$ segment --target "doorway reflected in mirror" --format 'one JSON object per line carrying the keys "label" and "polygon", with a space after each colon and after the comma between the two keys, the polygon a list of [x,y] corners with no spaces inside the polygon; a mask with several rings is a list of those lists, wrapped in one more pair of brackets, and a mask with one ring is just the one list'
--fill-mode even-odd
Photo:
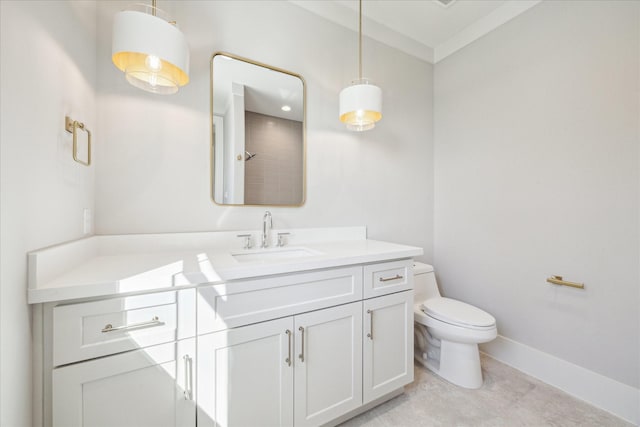
{"label": "doorway reflected in mirror", "polygon": [[305,162],[306,152],[305,107],[305,83],[301,76],[290,72],[226,53],[213,54],[211,62],[211,117],[212,131],[211,178],[212,198],[216,204],[234,205],[301,206],[305,199]]}

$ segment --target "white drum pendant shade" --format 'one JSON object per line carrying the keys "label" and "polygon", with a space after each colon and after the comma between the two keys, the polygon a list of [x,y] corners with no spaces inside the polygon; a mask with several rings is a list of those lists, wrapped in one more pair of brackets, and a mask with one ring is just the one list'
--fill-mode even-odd
{"label": "white drum pendant shade", "polygon": [[380,88],[362,77],[362,0],[359,0],[359,16],[358,47],[359,79],[354,81],[340,92],[339,103],[339,117],[341,122],[345,123],[348,130],[357,131],[365,131],[374,128],[377,121],[382,118],[382,92]]}
{"label": "white drum pendant shade", "polygon": [[148,13],[131,10],[126,10],[116,14],[114,20],[112,46],[112,60],[116,67],[124,72],[129,83],[139,88],[150,92],[162,94],[169,94],[177,92],[178,88],[185,85],[189,82],[189,51],[186,39],[182,32],[174,25],[159,17]]}
{"label": "white drum pendant shade", "polygon": [[352,85],[343,89],[340,93],[339,101],[340,107],[340,120],[347,125],[347,129],[357,131],[363,131],[371,129],[376,126],[374,124],[382,118],[382,92],[379,87],[370,83],[366,80],[357,80]]}

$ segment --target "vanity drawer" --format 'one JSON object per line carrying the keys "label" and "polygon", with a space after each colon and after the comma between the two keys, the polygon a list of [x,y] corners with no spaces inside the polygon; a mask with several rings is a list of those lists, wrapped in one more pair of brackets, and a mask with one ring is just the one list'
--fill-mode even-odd
{"label": "vanity drawer", "polygon": [[223,286],[217,285],[199,289],[197,305],[198,321],[198,334],[202,334],[217,331],[337,305],[362,300],[362,266],[357,266],[304,273],[230,282]]}
{"label": "vanity drawer", "polygon": [[368,265],[364,266],[364,298],[368,298],[380,296],[405,290],[413,289],[413,273],[412,266],[413,262],[410,258],[406,260],[394,261]]}
{"label": "vanity drawer", "polygon": [[167,342],[195,336],[195,288],[186,290],[166,292],[57,306],[53,308],[53,364],[56,366]]}

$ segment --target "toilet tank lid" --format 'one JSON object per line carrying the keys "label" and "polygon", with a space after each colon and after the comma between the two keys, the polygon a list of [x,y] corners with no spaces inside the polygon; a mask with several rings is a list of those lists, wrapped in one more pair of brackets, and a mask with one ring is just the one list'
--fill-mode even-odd
{"label": "toilet tank lid", "polygon": [[413,267],[414,275],[417,274],[422,274],[427,273],[435,271],[434,270],[433,266],[423,263],[416,261],[414,261]]}

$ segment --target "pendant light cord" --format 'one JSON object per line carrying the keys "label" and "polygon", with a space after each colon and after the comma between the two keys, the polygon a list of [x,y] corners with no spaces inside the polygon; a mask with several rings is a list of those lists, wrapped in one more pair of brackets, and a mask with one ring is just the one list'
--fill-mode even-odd
{"label": "pendant light cord", "polygon": [[362,80],[362,0],[359,0],[359,79]]}
{"label": "pendant light cord", "polygon": [[157,8],[156,4],[156,0],[152,0],[152,15],[155,16],[157,15],[156,8]]}

